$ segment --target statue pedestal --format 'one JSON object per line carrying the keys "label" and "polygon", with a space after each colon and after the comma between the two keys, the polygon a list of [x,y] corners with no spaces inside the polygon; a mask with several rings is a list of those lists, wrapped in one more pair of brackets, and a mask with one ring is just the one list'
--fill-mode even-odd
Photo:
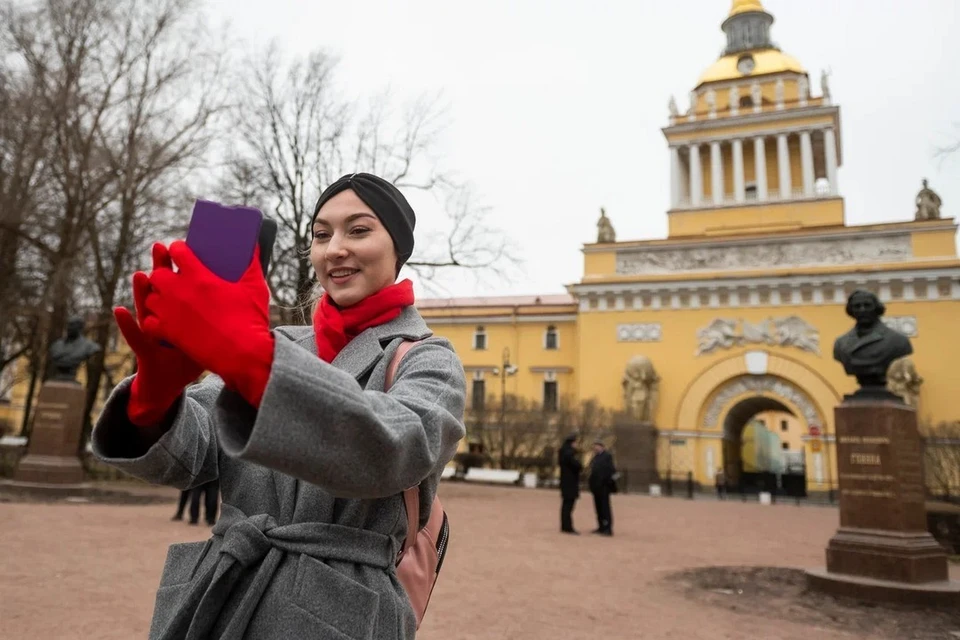
{"label": "statue pedestal", "polygon": [[625,415],[617,415],[614,420],[613,429],[616,440],[615,448],[616,466],[622,477],[617,484],[622,492],[646,492],[650,485],[658,482],[656,458],[657,448],[657,431],[651,423],[642,422]]}
{"label": "statue pedestal", "polygon": [[42,485],[78,485],[84,481],[84,471],[77,453],[83,425],[83,411],[86,399],[86,389],[76,382],[47,381],[42,386],[35,411],[28,451],[20,461],[14,476],[14,482]]}
{"label": "statue pedestal", "polygon": [[931,603],[936,601],[960,604],[960,582],[949,582],[946,552],[927,531],[921,445],[915,409],[895,400],[855,396],[849,396],[835,410],[840,498],[840,527],[826,548],[826,570],[810,571],[806,575],[811,586],[833,594],[900,602]]}

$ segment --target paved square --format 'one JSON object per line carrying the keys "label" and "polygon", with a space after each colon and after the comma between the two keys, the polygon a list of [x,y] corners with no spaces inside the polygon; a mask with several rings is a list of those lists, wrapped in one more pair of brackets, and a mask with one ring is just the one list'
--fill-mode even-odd
{"label": "paved square", "polygon": [[[559,492],[444,483],[440,491],[454,528],[451,548],[419,638],[426,640],[542,640],[594,638],[704,639],[833,640],[852,635],[767,617],[744,602],[743,614],[697,604],[660,582],[663,576],[678,569],[712,565],[771,565],[800,568],[823,564],[825,545],[837,526],[838,512],[833,508],[706,501],[614,495],[615,538],[603,538],[587,533],[596,526],[589,494],[584,494],[575,511],[575,525],[585,534],[578,537],[559,534]],[[0,503],[3,540],[0,580],[0,638],[126,640],[146,637],[156,589],[168,543],[206,539],[209,529],[169,521],[176,505],[128,506]],[[162,490],[173,499],[175,490]]]}

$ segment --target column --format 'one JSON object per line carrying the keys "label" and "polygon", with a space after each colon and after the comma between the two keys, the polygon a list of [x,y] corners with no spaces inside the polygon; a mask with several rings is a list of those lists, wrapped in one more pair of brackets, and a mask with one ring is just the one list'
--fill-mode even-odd
{"label": "column", "polygon": [[781,199],[788,199],[791,197],[792,187],[791,180],[792,182],[789,154],[788,139],[787,134],[778,134],[777,139],[778,165],[779,176],[780,194]]}
{"label": "column", "polygon": [[670,150],[671,187],[671,208],[678,208],[681,198],[681,166],[679,148],[671,145]]}
{"label": "column", "polygon": [[831,195],[839,195],[837,180],[837,170],[838,166],[836,142],[835,133],[833,128],[829,128],[824,131],[824,140],[826,167],[830,190]]}
{"label": "column", "polygon": [[700,206],[702,198],[702,178],[700,158],[698,145],[694,144],[689,146],[690,162],[690,200],[691,206],[696,207]]}
{"label": "column", "polygon": [[732,141],[733,155],[734,189],[735,202],[743,202],[745,199],[744,173],[743,163],[742,140],[736,139]]}
{"label": "column", "polygon": [[802,168],[803,192],[806,197],[813,197],[814,193],[814,169],[811,136],[810,131],[802,131],[800,134],[801,158]]}
{"label": "column", "polygon": [[766,172],[765,145],[765,138],[761,136],[754,139],[755,172],[757,189],[757,197],[759,201],[763,201],[767,200],[768,194],[768,190]]}
{"label": "column", "polygon": [[710,144],[711,152],[711,190],[714,204],[722,204],[724,197],[724,191],[721,150],[720,142],[715,141]]}

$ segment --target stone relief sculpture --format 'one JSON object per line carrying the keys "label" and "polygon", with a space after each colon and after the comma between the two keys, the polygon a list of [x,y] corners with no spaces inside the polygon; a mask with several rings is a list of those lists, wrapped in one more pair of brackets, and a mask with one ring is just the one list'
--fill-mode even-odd
{"label": "stone relief sculpture", "polygon": [[725,349],[733,347],[739,343],[739,337],[736,331],[736,320],[722,319],[713,319],[711,323],[697,332],[698,346],[696,355],[704,355],[720,349]]}
{"label": "stone relief sculpture", "polygon": [[674,96],[671,95],[668,105],[669,112],[670,116],[675,117],[679,115],[677,104],[675,100]]}
{"label": "stone relief sculpture", "polygon": [[739,111],[739,100],[740,102],[739,88],[735,85],[730,88],[729,94],[729,98],[730,110],[731,115],[737,115]]}
{"label": "stone relief sculpture", "polygon": [[629,416],[642,422],[652,422],[655,415],[659,398],[659,386],[660,378],[656,373],[651,361],[647,356],[639,355],[630,359],[626,365],[622,383],[625,411]]}
{"label": "stone relief sculpture", "polygon": [[777,345],[786,347],[791,346],[813,353],[820,353],[819,333],[816,328],[797,316],[790,316],[785,318],[774,319],[777,335]]}
{"label": "stone relief sculpture", "polygon": [[823,424],[818,411],[810,397],[801,389],[788,381],[778,377],[769,375],[760,375],[734,378],[720,388],[709,404],[704,414],[702,425],[705,429],[717,426],[722,412],[733,399],[748,393],[770,393],[786,400],[798,408],[804,420],[809,424]]}
{"label": "stone relief sculpture", "polygon": [[777,80],[775,87],[775,99],[776,105],[778,109],[782,109],[784,107],[785,89],[785,85],[782,78]]}
{"label": "stone relief sculpture", "polygon": [[923,379],[918,373],[915,365],[912,359],[906,356],[894,360],[890,365],[887,372],[887,387],[889,391],[901,397],[907,405],[917,408],[920,390]]}
{"label": "stone relief sculpture", "polygon": [[928,187],[928,183],[927,179],[922,179],[922,188],[916,198],[916,203],[917,209],[915,215],[915,220],[931,220],[940,218],[940,209],[942,202],[938,194]]}
{"label": "stone relief sculpture", "polygon": [[742,268],[767,268],[775,266],[838,265],[909,260],[912,256],[912,246],[909,234],[882,237],[865,237],[815,241],[772,242],[734,247],[699,247],[687,249],[645,249],[641,251],[618,251],[617,262],[617,273],[621,275],[636,275],[682,271],[713,270],[724,270]]}
{"label": "stone relief sculpture", "polygon": [[612,243],[616,241],[616,234],[611,222],[605,213],[605,209],[601,206],[601,215],[597,223],[598,232],[597,241],[599,243]]}
{"label": "stone relief sculpture", "polygon": [[696,355],[705,355],[718,350],[751,344],[764,344],[770,346],[793,347],[813,353],[819,353],[819,333],[817,329],[798,316],[790,316],[782,318],[769,318],[758,323],[752,323],[746,320],[724,319],[714,319],[709,325],[697,331],[698,345]]}
{"label": "stone relief sculpture", "polygon": [[751,86],[751,96],[755,113],[758,112],[762,109],[762,90],[760,84],[755,81]]}

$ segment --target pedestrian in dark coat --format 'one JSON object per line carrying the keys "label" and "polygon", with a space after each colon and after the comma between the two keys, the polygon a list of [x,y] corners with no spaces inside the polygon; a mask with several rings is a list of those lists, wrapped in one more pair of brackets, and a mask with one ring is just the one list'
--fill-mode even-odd
{"label": "pedestrian in dark coat", "polygon": [[[416,634],[416,616],[394,566],[408,532],[403,490],[419,485],[420,527],[428,520],[442,471],[464,434],[465,377],[462,365],[448,340],[434,337],[415,307],[411,281],[393,282],[413,247],[413,210],[392,183],[368,174],[354,174],[338,180],[321,195],[315,214],[310,258],[324,292],[310,326],[269,328],[269,292],[256,251],[240,282],[228,282],[211,273],[182,242],[154,246],[154,272],[133,277],[137,318],[124,308],[116,311],[117,322],[138,359],[137,374],[114,389],[93,431],[93,450],[100,459],[150,482],[186,489],[219,479],[222,496],[221,514],[208,541],[171,545],[162,574],[149,639],[323,640],[350,638],[369,640],[411,640]],[[418,341],[400,362],[389,390],[385,390],[388,366],[403,341]],[[199,384],[183,389],[204,370],[212,372]]]}
{"label": "pedestrian in dark coat", "polygon": [[580,459],[580,453],[576,446],[577,434],[570,434],[565,440],[558,453],[558,462],[560,469],[560,486],[562,499],[561,516],[561,532],[578,535],[577,531],[573,528],[572,514],[575,504],[580,494],[580,478],[583,468]]}
{"label": "pedestrian in dark coat", "polygon": [[598,528],[592,533],[613,536],[612,525],[613,520],[610,499],[610,495],[615,491],[615,482],[614,478],[616,471],[612,456],[605,446],[603,442],[598,440],[594,444],[594,455],[590,464],[589,487],[593,495],[598,523]]}

